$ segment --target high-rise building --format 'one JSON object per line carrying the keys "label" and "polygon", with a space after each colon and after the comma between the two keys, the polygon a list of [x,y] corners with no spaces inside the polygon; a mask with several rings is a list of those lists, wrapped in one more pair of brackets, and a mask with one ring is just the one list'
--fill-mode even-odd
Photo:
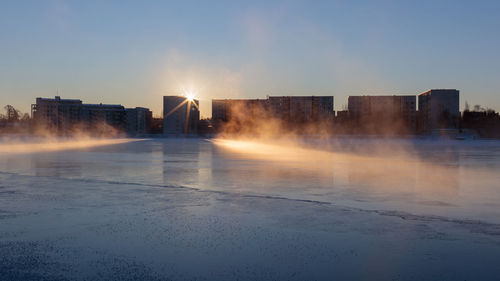
{"label": "high-rise building", "polygon": [[179,135],[196,134],[200,117],[199,108],[199,101],[195,99],[190,100],[183,96],[163,96],[163,110],[164,114],[163,127],[163,131],[164,135]]}
{"label": "high-rise building", "polygon": [[422,132],[429,133],[433,132],[434,130],[447,129],[458,129],[460,116],[459,107],[459,91],[455,89],[432,89],[418,95],[418,106],[419,128]]}

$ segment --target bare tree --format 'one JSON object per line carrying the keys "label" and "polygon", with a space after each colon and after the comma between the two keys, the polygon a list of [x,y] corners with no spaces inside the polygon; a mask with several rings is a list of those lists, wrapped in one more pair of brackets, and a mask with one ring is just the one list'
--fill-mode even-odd
{"label": "bare tree", "polygon": [[19,121],[21,115],[20,111],[16,109],[11,105],[7,105],[3,108],[6,110],[7,121],[12,122]]}
{"label": "bare tree", "polygon": [[24,113],[20,119],[20,121],[24,123],[28,123],[31,119],[29,114],[28,113]]}

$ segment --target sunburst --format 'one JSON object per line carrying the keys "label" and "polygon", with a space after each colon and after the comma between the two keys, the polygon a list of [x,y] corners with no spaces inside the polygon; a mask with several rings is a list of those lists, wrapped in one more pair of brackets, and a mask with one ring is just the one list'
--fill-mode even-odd
{"label": "sunburst", "polygon": [[199,107],[197,103],[195,102],[196,96],[194,92],[192,91],[184,91],[184,95],[185,99],[179,104],[167,113],[164,117],[165,118],[166,118],[180,108],[185,104],[187,104],[186,109],[186,119],[185,123],[184,134],[187,134],[190,117],[191,107],[192,104],[199,112]]}

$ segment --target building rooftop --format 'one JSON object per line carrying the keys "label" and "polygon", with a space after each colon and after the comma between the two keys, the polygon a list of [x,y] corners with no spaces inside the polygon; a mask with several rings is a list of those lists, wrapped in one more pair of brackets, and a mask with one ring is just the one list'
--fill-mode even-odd
{"label": "building rooftop", "polygon": [[47,98],[37,97],[36,100],[47,101],[55,101],[72,102],[83,102],[79,99],[61,99],[60,96],[55,96],[55,98]]}
{"label": "building rooftop", "polygon": [[430,93],[432,91],[443,91],[454,92],[458,92],[458,90],[456,89],[430,89],[428,90],[423,92],[418,95],[422,95]]}
{"label": "building rooftop", "polygon": [[123,106],[119,104],[104,104],[100,103],[102,104],[82,104],[82,106],[95,107],[108,107],[119,108],[123,108]]}

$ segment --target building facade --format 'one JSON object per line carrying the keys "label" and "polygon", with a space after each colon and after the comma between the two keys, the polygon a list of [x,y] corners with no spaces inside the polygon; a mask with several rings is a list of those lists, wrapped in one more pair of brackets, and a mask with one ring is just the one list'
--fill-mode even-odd
{"label": "building facade", "polygon": [[216,122],[227,122],[233,119],[237,116],[248,116],[265,119],[270,117],[278,119],[286,123],[306,123],[331,119],[334,117],[333,104],[333,96],[270,96],[266,99],[212,99],[212,119]]}
{"label": "building facade", "polygon": [[163,131],[164,135],[170,135],[175,136],[196,134],[200,117],[199,108],[199,101],[195,99],[191,101],[183,96],[163,96],[163,110],[164,114],[163,125]]}
{"label": "building facade", "polygon": [[97,128],[100,126],[110,126],[120,131],[126,131],[126,114],[125,109],[122,105],[104,104],[82,104],[81,109],[81,120],[82,124],[89,126],[91,128]]}
{"label": "building facade", "polygon": [[436,130],[451,129],[458,129],[459,127],[460,116],[459,105],[459,91],[455,89],[432,89],[418,95],[418,104],[419,130],[424,133],[431,133]]}
{"label": "building facade", "polygon": [[268,111],[269,104],[267,99],[212,99],[212,120],[216,122],[227,122],[231,120],[240,119],[247,119],[264,118]]}
{"label": "building facade", "polygon": [[147,108],[139,107],[134,108],[129,108],[125,110],[126,114],[126,128],[127,134],[133,136],[142,134],[146,134],[150,133],[152,124],[152,112]]}
{"label": "building facade", "polygon": [[[119,132],[127,132],[127,111],[122,105],[106,104],[83,104],[81,100],[77,99],[61,99],[58,95],[54,99],[48,98],[36,98],[36,104],[31,105],[34,125],[40,128],[64,134],[71,133],[74,129],[89,131],[101,131],[102,133],[111,128]],[[147,118],[136,117],[134,131],[138,129],[147,128]],[[142,114],[149,115],[150,111],[144,108],[133,109],[138,115]],[[138,114],[137,110],[143,112]]]}
{"label": "building facade", "polygon": [[77,99],[62,99],[57,95],[54,99],[37,97],[36,100],[36,104],[31,104],[31,110],[32,118],[36,126],[39,126],[49,130],[62,131],[68,130],[81,122],[81,115],[82,101]]}
{"label": "building facade", "polygon": [[391,132],[396,133],[414,133],[416,129],[416,96],[399,96],[394,95],[390,96],[348,96],[348,110],[350,118],[352,118],[360,128],[377,133]]}

